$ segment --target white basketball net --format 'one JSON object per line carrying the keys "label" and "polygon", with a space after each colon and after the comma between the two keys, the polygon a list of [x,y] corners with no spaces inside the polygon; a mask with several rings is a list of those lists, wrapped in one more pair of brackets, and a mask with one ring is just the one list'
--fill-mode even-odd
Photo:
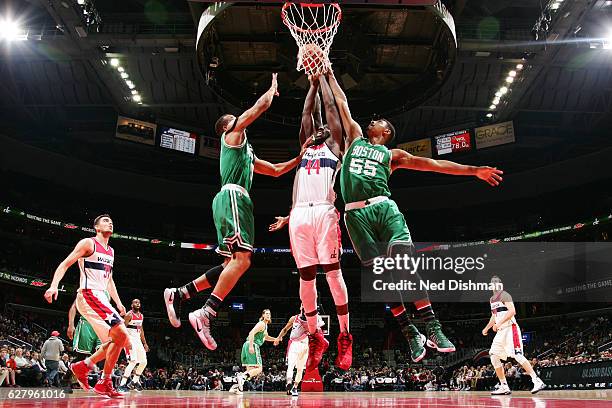
{"label": "white basketball net", "polygon": [[304,70],[307,75],[318,75],[327,71],[331,66],[329,59],[329,52],[342,17],[341,9],[337,3],[323,4],[306,4],[289,2],[284,4],[282,11],[282,21],[289,29],[298,46],[298,54],[297,71]]}

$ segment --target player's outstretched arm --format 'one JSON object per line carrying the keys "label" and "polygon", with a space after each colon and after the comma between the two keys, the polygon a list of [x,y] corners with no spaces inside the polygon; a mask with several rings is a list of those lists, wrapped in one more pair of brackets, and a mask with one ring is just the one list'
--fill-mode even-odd
{"label": "player's outstretched arm", "polygon": [[[316,101],[318,97],[319,80],[318,77],[309,76],[310,83],[310,87],[304,103],[303,112],[302,110],[301,126],[299,136],[300,145],[304,144],[307,138],[311,136],[314,132],[314,126],[313,111],[316,105]],[[320,110],[319,115],[320,117]]]}
{"label": "player's outstretched arm", "polygon": [[474,176],[488,183],[492,186],[497,186],[501,183],[503,171],[489,166],[472,166],[459,164],[451,161],[443,160],[438,160],[422,157],[414,156],[401,149],[392,149],[392,161],[391,165],[392,171],[399,169],[409,169],[413,170],[434,172],[452,175],[470,176]]}
{"label": "player's outstretched arm", "polygon": [[91,239],[83,239],[77,243],[77,244],[73,250],[60,264],[57,268],[52,279],[50,286],[45,293],[44,296],[48,303],[50,303],[54,300],[57,300],[59,283],[63,278],[68,268],[71,266],[80,258],[88,256],[92,254],[95,248]]}
{"label": "player's outstretched arm", "polygon": [[339,146],[341,151],[343,146],[343,131],[342,124],[334,96],[326,78],[323,75],[320,80],[320,85],[323,97],[327,122],[329,128],[334,142]]}
{"label": "player's outstretched arm", "polygon": [[283,216],[277,216],[276,218],[275,216],[276,222],[270,225],[269,228],[269,232],[273,232],[277,231],[281,229],[288,224],[289,220],[289,216],[281,217]]}
{"label": "player's outstretched arm", "polygon": [[254,171],[255,173],[269,176],[274,177],[278,177],[286,173],[296,167],[301,161],[304,153],[311,141],[307,139],[303,145],[300,152],[298,156],[291,160],[286,162],[274,164],[264,160],[255,157],[254,164]]}
{"label": "player's outstretched arm", "polygon": [[330,87],[334,96],[346,135],[346,140],[345,147],[348,148],[354,140],[362,136],[362,130],[358,123],[354,121],[351,115],[346,96],[337,81],[332,71],[330,70],[327,77]]}
{"label": "player's outstretched arm", "polygon": [[274,96],[278,96],[277,74],[273,72],[271,86],[268,91],[261,96],[254,105],[239,116],[233,130],[226,135],[226,143],[234,146],[241,145],[243,138],[243,130],[245,129],[270,107]]}

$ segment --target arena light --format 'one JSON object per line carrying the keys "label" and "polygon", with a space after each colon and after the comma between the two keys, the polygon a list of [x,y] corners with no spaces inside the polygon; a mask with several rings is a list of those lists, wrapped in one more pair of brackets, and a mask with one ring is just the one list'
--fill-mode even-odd
{"label": "arena light", "polygon": [[141,102],[142,99],[140,95],[138,94],[135,95],[134,94],[132,98],[134,102]]}
{"label": "arena light", "polygon": [[502,96],[501,90],[500,92],[499,90],[495,93],[495,97],[499,97],[498,98]]}
{"label": "arena light", "polygon": [[13,41],[18,39],[21,30],[17,22],[8,20],[9,19],[5,19],[0,21],[0,38],[7,41]]}
{"label": "arena light", "polygon": [[119,60],[117,58],[113,58],[109,60],[111,61],[110,62],[111,66],[116,67],[120,66],[119,65]]}
{"label": "arena light", "polygon": [[493,105],[489,105],[491,106],[488,108],[492,110],[496,108],[496,104],[491,104]]}
{"label": "arena light", "polygon": [[122,79],[126,79],[130,77],[129,76],[127,73],[123,72],[122,71],[120,75]]}
{"label": "arena light", "polygon": [[137,90],[133,89],[131,92],[132,95],[137,95],[139,92]]}
{"label": "arena light", "polygon": [[130,80],[127,80],[126,82],[127,86],[131,89],[134,89],[135,87],[134,83]]}
{"label": "arena light", "polygon": [[509,76],[504,80],[508,83],[512,83],[514,80],[514,78],[510,76]]}
{"label": "arena light", "polygon": [[506,94],[507,93],[509,89],[505,86],[502,86],[499,91],[503,94],[502,95]]}
{"label": "arena light", "polygon": [[509,72],[509,76],[511,77],[515,77],[517,74],[518,73],[514,70],[512,70]]}
{"label": "arena light", "polygon": [[498,97],[494,98],[492,103],[496,105],[499,104],[500,100],[500,99],[501,98]]}
{"label": "arena light", "polygon": [[491,113],[487,113],[486,116],[488,118],[492,118],[493,114]]}
{"label": "arena light", "polygon": [[523,68],[523,64],[517,64],[516,67],[517,70],[522,70]]}
{"label": "arena light", "polygon": [[118,66],[117,68],[118,72],[122,73],[126,70],[121,66]]}

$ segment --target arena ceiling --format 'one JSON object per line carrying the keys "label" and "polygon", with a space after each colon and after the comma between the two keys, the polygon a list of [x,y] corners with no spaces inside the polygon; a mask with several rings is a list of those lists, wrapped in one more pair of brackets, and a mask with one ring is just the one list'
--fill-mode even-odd
{"label": "arena ceiling", "polygon": [[[239,2],[218,30],[224,52],[228,78],[251,85],[240,95],[251,100],[234,101],[209,86],[201,72],[196,53],[197,22],[209,2],[177,0],[92,0],[99,22],[91,25],[93,10],[87,16],[77,0],[16,0],[5,2],[4,19],[19,21],[25,41],[0,41],[0,90],[3,120],[10,122],[18,118],[33,123],[59,123],[74,130],[111,129],[116,112],[142,118],[164,119],[211,132],[214,121],[221,113],[251,102],[266,86],[270,71],[281,71],[281,92],[294,101],[288,110],[299,114],[299,100],[305,94],[303,78],[296,74],[288,35],[273,12],[280,4]],[[475,126],[488,120],[519,119],[538,136],[528,140],[532,147],[544,146],[557,136],[560,124],[565,132],[592,132],[612,124],[612,52],[600,44],[612,29],[612,2],[603,0],[550,1],[524,0],[450,0],[444,2],[455,20],[458,44],[456,60],[432,95],[406,88],[405,100],[414,101],[394,116],[402,140],[414,139],[461,126]],[[374,6],[370,0],[366,6],[346,6],[346,25],[352,29],[366,27],[357,39],[366,39],[377,48],[367,67],[357,72],[347,56],[360,45],[339,37],[336,64],[356,82],[347,90],[350,98],[367,100],[382,87],[418,85],[425,75],[439,70],[436,64],[437,23],[418,7],[398,18],[390,7]],[[489,105],[511,69],[518,64],[524,64],[524,70],[512,86],[512,92],[492,111]],[[130,90],[108,61],[118,57],[142,98],[141,104],[135,103]],[[531,29],[544,13],[541,4],[560,3],[536,42]],[[359,117],[382,112],[365,104],[359,107]],[[279,43],[286,44],[285,54],[265,59],[279,50]],[[403,34],[392,39],[388,34],[394,29]],[[286,132],[292,126],[279,126],[277,133]]]}

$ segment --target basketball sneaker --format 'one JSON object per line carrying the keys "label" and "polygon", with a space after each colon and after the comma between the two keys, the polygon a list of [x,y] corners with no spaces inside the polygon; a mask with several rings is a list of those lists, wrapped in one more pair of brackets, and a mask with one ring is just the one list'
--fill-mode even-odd
{"label": "basketball sneaker", "polygon": [[286,383],[286,393],[287,395],[291,395],[292,389],[293,389],[293,385],[292,383],[288,383],[287,385]]}
{"label": "basketball sneaker", "polygon": [[74,375],[81,388],[85,390],[92,390],[88,383],[88,375],[90,370],[87,366],[84,361],[79,361],[78,363],[72,364],[70,368]]}
{"label": "basketball sneaker", "polygon": [[353,339],[351,333],[343,332],[338,335],[337,341],[338,353],[335,363],[336,367],[337,367],[345,371],[351,367],[352,363],[352,349]]}
{"label": "basketball sneaker", "polygon": [[534,379],[534,385],[531,391],[532,394],[536,394],[537,393],[545,388],[546,388],[546,384],[539,378],[537,376],[535,381]]}
{"label": "basketball sneaker", "polygon": [[500,384],[496,390],[491,391],[491,395],[509,395],[511,394],[511,390],[510,390],[508,385],[506,384]]}
{"label": "basketball sneaker", "polygon": [[181,323],[179,318],[176,313],[174,305],[176,301],[180,304],[180,297],[176,288],[166,288],[164,291],[164,300],[166,307],[168,317],[172,326],[176,328],[180,327]]}
{"label": "basketball sneaker", "polygon": [[424,358],[426,353],[424,346],[426,342],[426,337],[418,331],[418,329],[412,323],[402,327],[402,332],[407,340],[408,341],[411,354],[411,358],[413,362],[418,362]]}
{"label": "basketball sneaker", "polygon": [[115,390],[118,392],[123,394],[128,393],[130,392],[130,388],[129,388],[125,385],[121,386],[120,386]]}
{"label": "basketball sneaker", "polygon": [[195,310],[197,311],[189,313],[189,321],[201,341],[209,350],[213,351],[217,348],[217,344],[210,332],[211,320],[212,320],[208,313],[202,309]]}
{"label": "basketball sneaker", "polygon": [[298,389],[295,387],[294,386],[291,390],[291,396],[294,397],[298,397],[299,395]]}
{"label": "basketball sneaker", "polygon": [[430,321],[426,324],[427,342],[427,346],[435,349],[440,352],[454,352],[456,349],[452,342],[446,337],[442,331],[440,322],[436,319]]}
{"label": "basketball sneaker", "polygon": [[142,392],[143,390],[142,384],[141,384],[139,380],[138,382],[134,383],[132,383],[132,389],[136,390],[138,392]]}
{"label": "basketball sneaker", "polygon": [[100,379],[97,383],[93,389],[94,392],[100,395],[105,396],[108,398],[123,398],[123,395],[115,390],[110,377],[102,379]]}
{"label": "basketball sneaker", "polygon": [[311,371],[318,367],[322,359],[323,354],[329,346],[328,340],[324,338],[324,336],[321,330],[317,330],[314,334],[309,334],[309,353],[307,362],[306,366],[306,370]]}

